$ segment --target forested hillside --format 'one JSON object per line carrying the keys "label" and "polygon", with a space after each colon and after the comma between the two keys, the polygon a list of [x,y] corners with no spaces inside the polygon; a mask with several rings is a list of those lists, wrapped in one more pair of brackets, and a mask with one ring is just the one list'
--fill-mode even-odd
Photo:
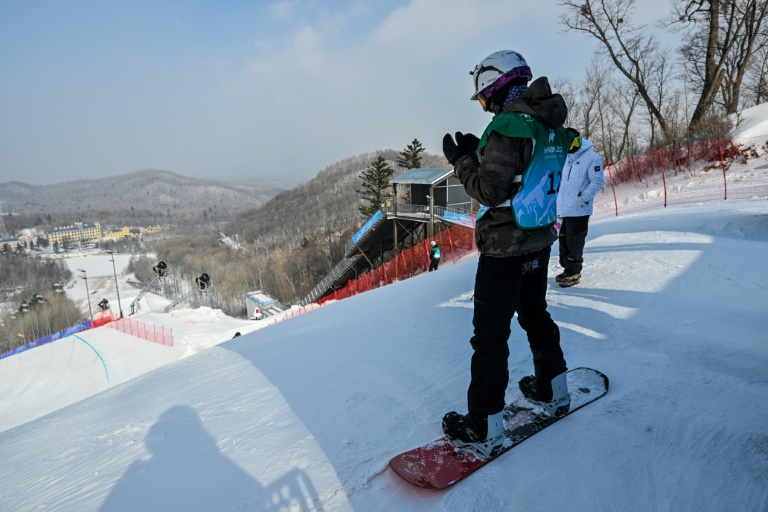
{"label": "forested hillside", "polygon": [[91,223],[127,225],[181,224],[204,221],[229,221],[239,212],[259,206],[279,192],[291,188],[296,183],[273,180],[252,180],[247,183],[197,179],[162,170],[143,170],[107,178],[71,181],[48,185],[31,185],[17,181],[0,183],[0,202],[6,215],[6,223],[9,230],[36,227],[50,228],[56,225],[67,225],[78,219]]}
{"label": "forested hillside", "polygon": [[[172,275],[190,282],[203,272],[210,274],[213,286],[206,299],[211,307],[220,308],[228,315],[241,316],[245,314],[245,292],[261,289],[275,296],[284,303],[294,303],[304,297],[344,256],[344,246],[365,220],[358,211],[360,200],[361,173],[381,154],[398,175],[405,171],[397,165],[399,153],[393,149],[348,158],[327,167],[319,172],[317,177],[302,185],[277,195],[262,206],[245,213],[224,229],[226,235],[240,244],[232,246],[217,241],[215,232],[154,242],[151,247],[157,258],[168,263]],[[133,263],[130,270],[143,280],[149,280],[155,259],[142,258]],[[421,154],[421,168],[446,168],[449,164],[440,156]]]}
{"label": "forested hillside", "polygon": [[[304,184],[278,194],[261,206],[243,214],[227,228],[228,233],[239,234],[253,252],[267,254],[280,247],[293,248],[306,243],[306,239],[329,240],[343,236],[344,232],[356,230],[365,220],[359,212],[360,198],[358,191],[361,185],[360,173],[381,154],[395,172],[395,177],[406,170],[396,164],[400,152],[393,150],[385,150],[380,152],[360,155],[344,159],[321,170],[315,178]],[[425,153],[421,155],[421,168],[449,168],[444,157]]]}

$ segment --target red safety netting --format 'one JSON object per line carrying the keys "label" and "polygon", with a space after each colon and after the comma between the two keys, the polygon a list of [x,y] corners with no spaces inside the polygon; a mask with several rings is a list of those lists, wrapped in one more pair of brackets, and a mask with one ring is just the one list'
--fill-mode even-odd
{"label": "red safety netting", "polygon": [[171,347],[173,346],[173,333],[172,328],[168,328],[142,322],[128,318],[122,318],[109,323],[107,326],[124,333],[152,342]]}
{"label": "red safety netting", "polygon": [[410,248],[400,251],[396,257],[357,279],[349,281],[346,286],[318,300],[317,304],[323,304],[332,300],[339,300],[401,280],[423,273],[428,271],[431,241],[436,241],[441,251],[441,266],[454,264],[467,255],[476,253],[473,227],[453,226],[432,237]]}
{"label": "red safety netting", "polygon": [[[607,164],[605,168],[605,186],[595,199],[593,217],[606,217],[674,204],[732,199],[768,198],[768,135],[756,137],[735,139],[716,139],[683,146],[666,148]],[[477,251],[474,241],[474,226],[453,226],[414,247],[401,251],[397,257],[317,301],[318,305],[348,297],[426,272],[429,265],[429,243],[435,239],[441,248],[442,257],[441,266],[455,263],[465,256]],[[309,310],[304,308],[299,314]]]}
{"label": "red safety netting", "polygon": [[605,186],[595,199],[593,217],[599,218],[618,215],[671,205],[719,200],[762,198],[768,197],[768,136],[734,139],[718,139],[682,146],[665,148],[605,165]]}

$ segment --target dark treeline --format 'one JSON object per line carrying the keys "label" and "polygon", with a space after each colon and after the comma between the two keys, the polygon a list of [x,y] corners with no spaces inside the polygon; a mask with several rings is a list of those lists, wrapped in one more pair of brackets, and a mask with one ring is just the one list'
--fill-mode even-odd
{"label": "dark treeline", "polygon": [[63,292],[63,285],[73,277],[71,271],[60,261],[10,254],[12,255],[0,255],[0,290],[2,290],[2,300],[7,302],[8,307],[0,317],[0,353],[10,350],[73,325],[82,319],[83,315],[72,301]]}
{"label": "dark treeline", "polygon": [[59,260],[52,260],[13,254],[0,254],[0,289],[3,293],[3,300],[11,299],[18,289],[38,293],[53,290],[54,283],[63,283],[72,278],[72,274],[65,264]]}
{"label": "dark treeline", "polygon": [[[152,268],[161,260],[169,266],[165,289],[175,298],[194,288],[195,278],[206,272],[210,276],[212,285],[205,295],[202,304],[222,310],[227,316],[244,317],[246,313],[245,294],[250,291],[263,290],[287,303],[291,303],[303,297],[334,264],[325,248],[317,245],[318,241],[311,236],[304,237],[304,243],[292,249],[281,248],[273,250],[269,257],[262,254],[252,254],[223,245],[213,233],[204,235],[186,236],[155,242],[147,246],[157,257],[140,256],[132,260],[127,269],[143,282],[149,282],[154,275]],[[341,249],[332,245],[331,252],[341,253]],[[339,238],[334,244],[344,244]]]}

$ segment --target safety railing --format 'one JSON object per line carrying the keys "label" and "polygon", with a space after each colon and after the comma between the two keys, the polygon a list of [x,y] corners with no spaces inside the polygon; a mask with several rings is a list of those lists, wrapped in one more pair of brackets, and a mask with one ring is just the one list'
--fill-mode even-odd
{"label": "safety railing", "polygon": [[168,327],[159,326],[142,322],[129,318],[121,318],[106,325],[111,328],[136,337],[165,346],[173,347],[173,332],[172,328]]}

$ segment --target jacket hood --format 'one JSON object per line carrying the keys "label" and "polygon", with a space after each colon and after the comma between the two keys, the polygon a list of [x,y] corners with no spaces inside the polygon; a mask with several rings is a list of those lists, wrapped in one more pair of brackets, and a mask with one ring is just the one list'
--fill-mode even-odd
{"label": "jacket hood", "polygon": [[546,77],[540,77],[530,84],[527,90],[516,100],[507,107],[505,111],[519,112],[534,116],[542,121],[547,127],[555,129],[562,126],[566,119],[568,112],[565,102],[560,94],[553,93]]}
{"label": "jacket hood", "polygon": [[578,150],[574,153],[568,155],[569,157],[574,158],[578,158],[593,147],[594,145],[592,142],[582,137],[582,141],[581,145]]}

